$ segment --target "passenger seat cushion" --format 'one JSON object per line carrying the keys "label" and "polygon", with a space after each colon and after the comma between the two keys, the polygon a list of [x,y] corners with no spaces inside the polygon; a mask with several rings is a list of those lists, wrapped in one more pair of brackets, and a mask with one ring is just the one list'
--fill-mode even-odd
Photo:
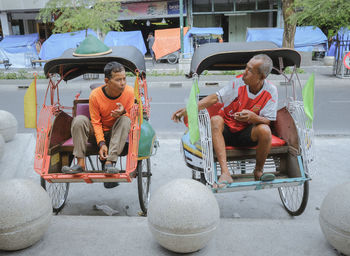
{"label": "passenger seat cushion", "polygon": [[[272,147],[277,147],[284,146],[286,143],[287,142],[282,139],[274,135],[272,135],[271,146]],[[226,149],[229,150],[235,149],[239,149],[240,147],[227,146]],[[255,147],[249,147],[247,148],[253,149],[257,148]]]}
{"label": "passenger seat cushion", "polygon": [[87,116],[90,120],[89,104],[90,103],[78,103],[76,106],[76,116],[79,115],[83,115]]}

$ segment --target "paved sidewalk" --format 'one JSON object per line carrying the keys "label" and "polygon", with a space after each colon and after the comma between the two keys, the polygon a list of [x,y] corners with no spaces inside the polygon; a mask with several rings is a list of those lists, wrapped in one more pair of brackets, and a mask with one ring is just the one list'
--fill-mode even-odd
{"label": "paved sidewalk", "polygon": [[[162,248],[153,238],[147,226],[147,219],[143,217],[111,217],[71,216],[54,216],[50,226],[43,239],[31,247],[12,253],[0,252],[4,256],[16,255],[21,256],[29,255],[42,256],[52,255],[56,256],[79,255],[89,256],[132,255],[152,256],[163,255],[179,255]],[[328,244],[321,232],[317,219],[312,221],[304,221],[295,219],[285,220],[245,219],[221,219],[214,237],[202,250],[188,255],[207,255],[272,256],[333,256],[338,255]]]}
{"label": "paved sidewalk", "polygon": [[[221,221],[214,238],[205,248],[193,255],[293,255],[338,255],[327,242],[322,234],[318,221],[319,210],[324,198],[332,187],[350,180],[350,166],[346,163],[349,153],[350,137],[316,137],[317,172],[310,184],[310,193],[308,205],[304,213],[298,217],[290,217],[283,208],[276,190],[250,191],[227,193],[216,195],[220,209]],[[49,229],[42,240],[30,248],[12,253],[0,252],[1,255],[174,255],[159,246],[151,236],[147,226],[147,219],[143,217],[138,217],[139,208],[137,200],[137,189],[135,184],[122,184],[115,189],[107,190],[99,183],[95,184],[72,184],[66,206],[58,216],[54,216]],[[191,178],[191,172],[185,165],[179,149],[180,134],[166,135],[162,134],[160,138],[160,147],[156,156],[152,157],[152,191],[155,192],[159,186],[176,178]],[[14,140],[6,143],[5,154],[0,163],[0,180],[19,177],[32,179],[39,183],[39,176],[33,171],[33,156],[35,148],[35,136],[31,134],[17,134]],[[94,204],[106,204],[120,212],[119,216],[107,217],[104,213],[93,209]]]}

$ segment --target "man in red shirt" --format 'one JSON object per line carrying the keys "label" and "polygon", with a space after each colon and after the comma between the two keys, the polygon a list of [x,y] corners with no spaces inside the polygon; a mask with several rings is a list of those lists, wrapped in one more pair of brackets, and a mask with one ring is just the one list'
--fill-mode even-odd
{"label": "man in red shirt", "polygon": [[[221,167],[221,175],[218,181],[219,185],[223,184],[232,183],[233,181],[227,166],[225,145],[238,146],[257,146],[256,151],[256,163],[254,171],[254,176],[255,180],[274,180],[274,174],[263,174],[263,167],[271,146],[271,137],[270,122],[276,120],[278,95],[276,87],[267,81],[266,78],[272,70],[273,64],[271,58],[264,54],[260,54],[255,56],[248,62],[243,75],[238,76],[226,86],[214,94],[209,95],[198,102],[198,109],[200,110],[209,107],[214,104],[221,103],[223,106],[217,115],[211,117],[211,122],[213,147]],[[185,107],[177,111],[172,115],[172,119],[176,122],[180,121],[182,116],[187,115]]]}
{"label": "man in red shirt", "polygon": [[77,159],[77,164],[71,167],[65,166],[62,168],[62,172],[71,174],[85,171],[85,161],[86,143],[90,141],[99,145],[99,158],[105,162],[105,171],[109,173],[117,173],[120,171],[114,166],[126,143],[131,125],[130,117],[130,113],[134,100],[134,89],[126,84],[126,75],[124,67],[119,62],[110,62],[104,67],[105,79],[105,85],[98,87],[91,92],[89,99],[89,107],[91,122],[87,116],[79,115],[74,118],[72,122],[71,129],[74,147],[73,154]]}

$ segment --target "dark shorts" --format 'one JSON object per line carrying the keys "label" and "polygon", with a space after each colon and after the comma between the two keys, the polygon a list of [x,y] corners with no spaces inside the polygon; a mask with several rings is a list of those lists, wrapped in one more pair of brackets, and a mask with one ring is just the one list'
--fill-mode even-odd
{"label": "dark shorts", "polygon": [[257,145],[257,140],[256,142],[252,141],[251,136],[251,130],[252,132],[253,125],[251,125],[244,129],[240,131],[233,133],[232,133],[229,128],[225,123],[223,134],[226,146],[245,147],[252,147]]}

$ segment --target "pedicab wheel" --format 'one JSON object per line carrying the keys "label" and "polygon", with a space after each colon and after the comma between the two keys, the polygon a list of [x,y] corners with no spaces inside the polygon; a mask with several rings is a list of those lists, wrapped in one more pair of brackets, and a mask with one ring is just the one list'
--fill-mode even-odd
{"label": "pedicab wheel", "polygon": [[146,216],[147,213],[148,205],[150,199],[150,195],[151,175],[152,177],[150,160],[148,157],[147,159],[139,160],[138,163],[137,167],[138,185],[138,192],[140,208]]}
{"label": "pedicab wheel", "polygon": [[64,207],[68,194],[69,188],[69,183],[50,183],[41,177],[41,186],[46,190],[50,197],[52,202],[53,210],[56,214],[57,213]]}
{"label": "pedicab wheel", "polygon": [[167,60],[169,64],[176,64],[178,60],[178,57],[173,53],[167,56]]}
{"label": "pedicab wheel", "polygon": [[302,184],[304,185],[285,187],[279,187],[278,189],[281,200],[287,212],[292,216],[297,216],[301,215],[304,211],[306,207],[308,201],[309,191],[309,181],[306,181]]}
{"label": "pedicab wheel", "polygon": [[206,182],[205,176],[203,172],[192,169],[192,179],[197,181],[203,184],[203,185],[207,185],[207,180]]}

